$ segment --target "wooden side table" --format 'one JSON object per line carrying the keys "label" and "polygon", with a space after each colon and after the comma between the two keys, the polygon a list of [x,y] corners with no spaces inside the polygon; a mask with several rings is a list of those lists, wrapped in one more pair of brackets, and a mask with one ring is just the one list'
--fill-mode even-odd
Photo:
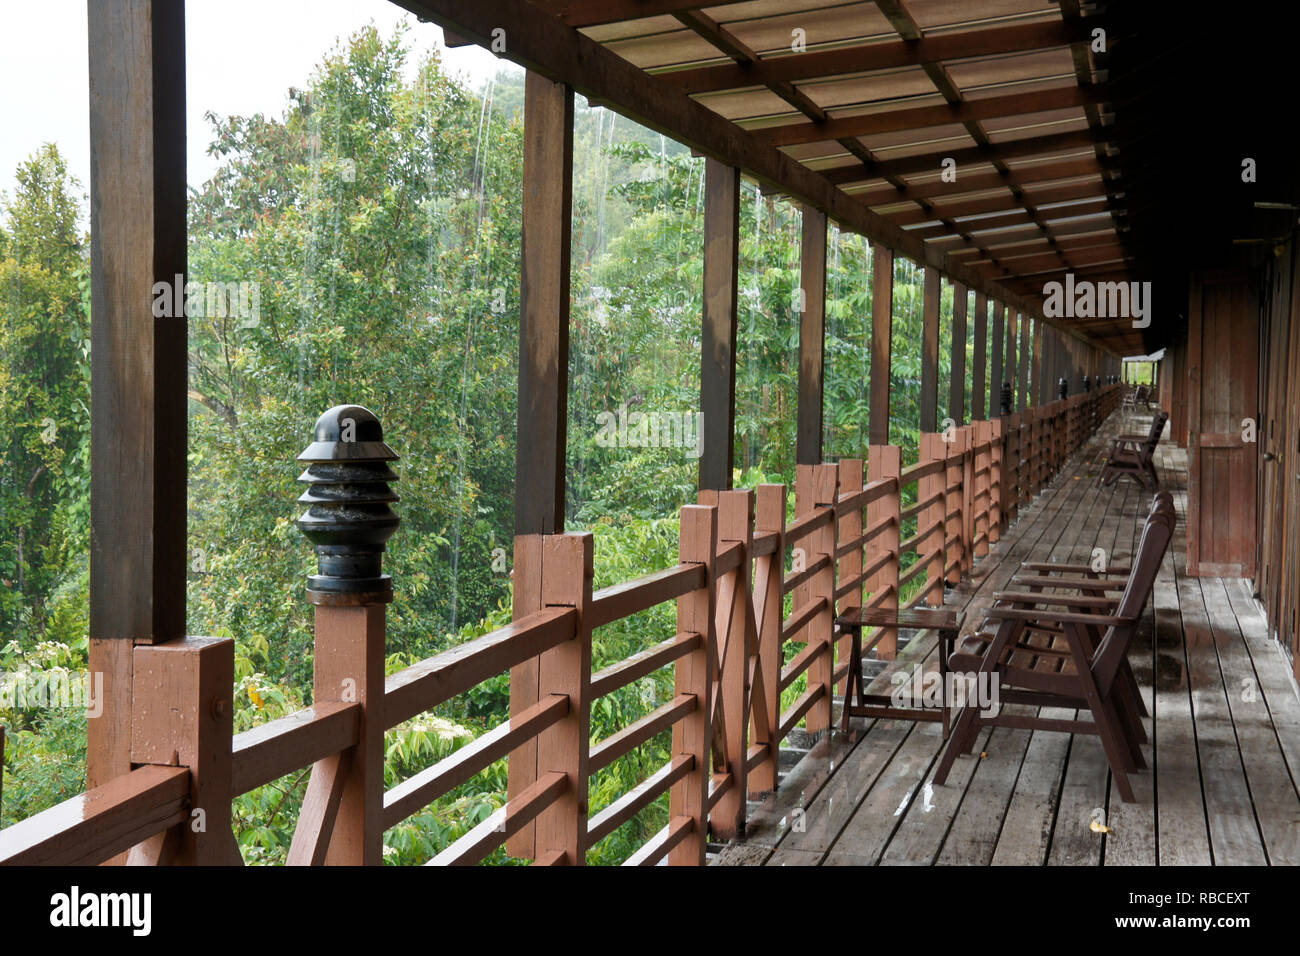
{"label": "wooden side table", "polygon": [[[957,608],[854,608],[836,620],[836,627],[851,636],[852,644],[841,723],[843,732],[849,729],[849,718],[854,716],[895,718],[919,721],[942,721],[945,740],[950,732],[950,704],[947,691],[948,658],[955,650],[955,642],[964,618],[964,611]],[[896,707],[888,694],[865,694],[861,654],[875,645],[883,634],[879,631],[864,649],[862,642],[863,627],[935,630],[939,637],[939,659],[942,705],[938,712],[920,706]]]}

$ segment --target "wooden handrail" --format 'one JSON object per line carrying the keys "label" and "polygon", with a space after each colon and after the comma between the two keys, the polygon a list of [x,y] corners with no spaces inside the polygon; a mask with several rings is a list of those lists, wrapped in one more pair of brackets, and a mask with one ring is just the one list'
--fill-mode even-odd
{"label": "wooden handrail", "polygon": [[927,460],[918,462],[901,470],[898,482],[900,489],[922,478],[940,473],[947,465],[944,459]]}
{"label": "wooden handrail", "polygon": [[832,563],[829,555],[824,555],[808,565],[803,570],[791,572],[784,577],[782,587],[784,593],[788,593],[802,583],[808,580]]}
{"label": "wooden handrail", "polygon": [[628,791],[591,818],[588,825],[588,839],[590,844],[595,844],[607,836],[669,790],[672,785],[694,769],[694,756],[687,754],[676,756],[657,771]]}
{"label": "wooden handrail", "polygon": [[502,672],[574,637],[577,618],[577,610],[567,607],[553,607],[543,609],[465,644],[456,646],[389,676],[386,681],[383,714],[385,727],[390,728],[428,710]]}
{"label": "wooden handrail", "polygon": [[828,506],[818,506],[797,519],[787,526],[785,533],[785,543],[789,545],[801,540],[824,525],[832,522],[835,517],[835,508]]}
{"label": "wooden handrail", "polygon": [[679,720],[695,711],[698,705],[698,699],[692,694],[679,694],[671,700],[591,748],[589,761],[590,772],[594,773],[608,765],[658,734],[670,728]]}
{"label": "wooden handrail", "polygon": [[590,614],[590,625],[592,629],[627,617],[671,600],[704,586],[705,572],[701,564],[684,563],[594,592]]}
{"label": "wooden handrail", "polygon": [[592,676],[590,688],[593,699],[604,696],[665,666],[699,647],[703,639],[699,633],[683,632],[653,647],[608,667]]}
{"label": "wooden handrail", "polygon": [[568,778],[563,772],[553,771],[539,776],[536,782],[428,862],[426,866],[475,865],[558,799],[568,787]]}
{"label": "wooden handrail", "polygon": [[188,803],[190,792],[190,773],[188,768],[145,765],[0,831],[0,865],[94,866],[189,818]]}
{"label": "wooden handrail", "polygon": [[323,702],[235,735],[232,748],[232,794],[238,796],[355,745],[358,740],[360,707],[357,703]]}
{"label": "wooden handrail", "polygon": [[550,695],[523,712],[501,723],[491,731],[481,736],[386,792],[383,807],[383,828],[391,828],[460,784],[470,779],[497,760],[504,757],[521,744],[533,738],[569,713],[569,698],[559,695]]}

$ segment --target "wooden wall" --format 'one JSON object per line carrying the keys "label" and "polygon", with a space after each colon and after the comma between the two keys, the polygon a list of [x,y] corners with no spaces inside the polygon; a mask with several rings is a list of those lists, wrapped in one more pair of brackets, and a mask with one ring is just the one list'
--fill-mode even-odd
{"label": "wooden wall", "polygon": [[1256,476],[1258,494],[1256,591],[1265,608],[1271,632],[1296,659],[1297,655],[1297,606],[1300,602],[1300,476],[1300,330],[1297,326],[1297,310],[1300,306],[1300,269],[1297,262],[1300,251],[1293,241],[1285,246],[1283,252],[1266,263],[1258,283],[1260,302],[1259,352],[1261,356],[1258,399],[1260,414]]}
{"label": "wooden wall", "polygon": [[1190,294],[1187,360],[1188,478],[1187,564],[1189,575],[1254,577],[1256,570],[1256,471],[1257,443],[1244,441],[1244,419],[1259,419],[1258,291],[1245,270],[1231,269],[1194,273]]}

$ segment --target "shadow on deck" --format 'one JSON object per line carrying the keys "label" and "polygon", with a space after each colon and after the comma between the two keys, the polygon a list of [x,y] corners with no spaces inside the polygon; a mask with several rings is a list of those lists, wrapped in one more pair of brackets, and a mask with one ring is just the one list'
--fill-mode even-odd
{"label": "shadow on deck", "polygon": [[[1164,441],[1157,452],[1162,483],[1175,497],[1179,523],[1130,657],[1148,708],[1147,769],[1131,776],[1139,801],[1128,805],[1119,800],[1098,737],[1004,728],[985,729],[973,755],[959,757],[945,786],[931,783],[943,743],[940,725],[883,719],[855,720],[852,732],[826,735],[781,778],[780,787],[750,814],[745,840],[724,846],[711,862],[717,865],[971,865],[1300,864],[1300,697],[1280,645],[1270,639],[1247,580],[1185,576],[1186,451]],[[1105,548],[1109,563],[1126,564],[1133,553],[1152,496],[1128,480],[1106,489],[1096,482],[1108,435],[1134,428],[1117,414],[1037,497],[974,570],[972,580],[948,592],[946,603],[967,607],[967,629],[979,624],[980,612],[1024,561],[1087,562],[1096,548]],[[893,663],[878,664],[874,690],[887,694],[899,667],[937,666],[936,639],[927,631],[911,640]]]}

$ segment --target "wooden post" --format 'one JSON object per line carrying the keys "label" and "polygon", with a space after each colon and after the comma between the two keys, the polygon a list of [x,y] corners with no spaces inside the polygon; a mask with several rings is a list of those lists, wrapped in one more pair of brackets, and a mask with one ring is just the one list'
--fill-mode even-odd
{"label": "wooden post", "polygon": [[871,357],[869,410],[870,424],[869,439],[872,446],[889,444],[889,412],[892,333],[893,252],[883,245],[873,244],[873,257],[872,353]]}
{"label": "wooden post", "polygon": [[[823,650],[809,666],[807,673],[808,690],[818,686],[824,688],[822,697],[807,713],[804,726],[810,735],[816,735],[831,726],[834,654],[833,632],[834,628],[836,579],[835,563],[837,521],[832,520],[805,537],[808,565],[814,564],[824,557],[829,557],[829,564],[810,578],[808,598],[812,600],[825,599],[824,609],[811,619],[804,631],[808,644],[821,646]],[[834,508],[838,494],[836,465],[830,464],[808,467],[811,502],[814,508]]]}
{"label": "wooden post", "polygon": [[802,213],[801,282],[803,308],[800,321],[796,460],[797,464],[816,465],[822,461],[825,296],[827,233],[827,221],[824,213],[812,207],[804,206]]}
{"label": "wooden post", "polygon": [[937,269],[927,265],[924,270],[922,345],[922,368],[920,404],[920,432],[933,432],[938,430],[938,367],[941,276]]}
{"label": "wooden post", "polygon": [[[901,471],[901,456],[899,447],[885,444],[869,446],[868,475],[869,483],[893,478],[895,485],[890,493],[880,496],[868,505],[867,528],[871,529],[884,525],[868,546],[865,566],[874,566],[879,558],[884,562],[868,579],[866,585],[875,606],[886,608],[898,608],[900,523],[900,490],[897,484]],[[887,628],[876,646],[878,659],[893,660],[897,653],[897,629]]]}
{"label": "wooden post", "polygon": [[782,663],[782,591],[785,547],[784,540],[787,493],[785,485],[763,484],[756,489],[755,532],[776,534],[775,551],[756,560],[752,595],[758,636],[759,662],[755,672],[761,676],[761,692],[756,692],[752,706],[755,711],[762,711],[766,721],[753,720],[754,744],[767,744],[767,756],[750,771],[748,782],[751,795],[776,789],[778,749],[777,733],[780,719],[780,674]]}
{"label": "wooden post", "polygon": [[[565,511],[572,196],[573,90],[529,70],[525,82],[521,275],[515,521],[512,614],[516,621],[542,608],[543,536],[562,533]],[[510,711],[513,718],[539,701],[539,660],[535,658],[511,668]],[[517,797],[537,780],[537,741],[531,739],[511,753],[508,764],[508,797]],[[536,822],[532,820],[507,840],[507,853],[518,858],[534,858]]]}
{"label": "wooden post", "polygon": [[[838,485],[841,496],[862,491],[864,472],[862,459],[841,459],[838,463]],[[837,576],[837,591],[861,575],[863,568],[863,550],[860,544],[839,558]],[[863,508],[851,508],[840,517],[837,538],[841,546],[861,537],[863,533]],[[836,654],[837,670],[844,668],[845,676],[836,682],[837,693],[843,694],[847,686],[847,667],[852,645],[852,635],[846,634],[839,639]],[[862,583],[841,594],[838,600],[838,614],[842,615],[862,606]]]}
{"label": "wooden post", "polygon": [[967,320],[968,298],[966,287],[960,283],[953,283],[954,297],[951,344],[949,415],[959,427],[966,423],[965,388],[967,349]]}
{"label": "wooden post", "polygon": [[947,474],[946,462],[949,446],[941,433],[921,432],[919,446],[919,464],[925,464],[933,462],[944,463],[937,473],[922,477],[918,484],[918,501],[925,501],[937,496],[937,500],[923,509],[918,515],[918,560],[927,564],[926,585],[922,593],[923,603],[936,607],[943,603],[944,564],[947,550],[946,534]]}
{"label": "wooden post", "polygon": [[719,688],[725,738],[721,742],[727,771],[732,779],[732,787],[718,802],[711,815],[711,828],[718,839],[731,840],[743,833],[748,789],[746,763],[749,746],[749,665],[757,651],[757,639],[751,592],[750,559],[754,521],[754,493],[750,490],[725,491],[719,495],[718,524],[718,542],[720,549],[736,541],[742,545],[744,557],[737,568],[719,579],[716,586],[715,609],[715,631],[718,641]]}
{"label": "wooden post", "polygon": [[567,783],[563,793],[536,820],[536,853],[538,858],[561,854],[565,865],[584,866],[587,846],[590,725],[591,628],[589,624],[592,593],[593,559],[593,536],[587,532],[547,535],[543,541],[542,572],[542,596],[544,606],[576,607],[578,619],[574,637],[542,654],[539,660],[539,697],[566,695],[570,703],[566,716],[546,729],[537,738],[537,776],[558,772],[565,775]]}
{"label": "wooden post", "polygon": [[975,519],[973,523],[973,543],[972,548],[974,556],[981,557],[988,553],[992,526],[991,513],[993,497],[993,486],[992,475],[995,440],[993,436],[993,423],[985,420],[974,423],[976,444],[978,449],[975,459],[975,484],[973,496],[978,503],[975,507]]}
{"label": "wooden post", "polygon": [[1030,368],[1033,361],[1031,354],[1031,341],[1034,337],[1035,333],[1031,331],[1031,317],[1027,315],[1021,315],[1021,339],[1019,349],[1019,363],[1018,370],[1019,380],[1018,401],[1017,408],[1022,411],[1029,407],[1031,394],[1030,387]]}
{"label": "wooden post", "polygon": [[975,522],[977,485],[975,474],[978,464],[976,452],[977,428],[973,423],[963,427],[964,433],[963,444],[966,450],[963,457],[961,489],[962,503],[962,527],[961,562],[958,577],[958,581],[969,574],[973,565],[974,551]]}
{"label": "wooden post", "polygon": [[1000,303],[995,302],[993,309],[992,336],[990,364],[990,374],[988,394],[989,418],[999,417],[1001,413],[1000,394],[1004,371],[1004,315],[1005,307]]}
{"label": "wooden post", "polygon": [[[297,523],[317,552],[319,571],[308,579],[307,598],[315,607],[314,702],[355,702],[361,706],[357,744],[342,759],[328,758],[315,763],[307,793],[338,793],[333,827],[301,826],[289,853],[293,863],[321,860],[330,865],[378,865],[382,863],[382,810],[384,791],[384,718],[386,605],[392,600],[391,578],[382,572],[382,554],[400,521],[388,505],[398,499],[387,484],[396,479],[388,464],[398,457],[384,441],[382,426],[374,414],[362,406],[342,405],[327,410],[316,422],[312,442],[297,459],[309,466],[299,479],[310,486],[298,501],[308,507]],[[324,813],[334,800],[305,802]]]}
{"label": "wooden post", "polygon": [[[970,431],[967,426],[953,430],[951,441],[946,441],[947,461],[945,488],[946,557],[943,578],[947,583],[954,585],[960,582],[966,561],[966,552],[968,513],[966,473],[969,465]],[[942,604],[942,592],[938,603]]]}
{"label": "wooden post", "polygon": [[734,456],[734,442],[737,306],[738,235],[740,192],[740,176],[738,168],[706,158],[705,181],[702,349],[701,360],[702,453],[699,462],[699,489],[725,490],[731,488]]}
{"label": "wooden post", "polygon": [[1003,419],[989,419],[991,447],[989,479],[989,512],[988,542],[991,546],[999,540],[1003,521],[1002,502],[1003,470]]}
{"label": "wooden post", "polygon": [[1021,407],[1016,404],[1016,396],[1015,387],[1017,379],[1017,326],[1018,316],[1014,309],[1007,308],[1005,330],[1005,346],[1006,352],[1001,385],[1009,386],[1009,408],[1012,413],[1016,412]]}
{"label": "wooden post", "polygon": [[988,345],[987,340],[987,328],[988,314],[987,299],[984,293],[977,291],[975,300],[974,351],[974,366],[972,374],[972,398],[971,419],[977,420],[986,418],[986,389],[987,385],[986,376]]}
{"label": "wooden post", "polygon": [[703,565],[705,572],[704,586],[677,598],[677,629],[679,633],[699,633],[704,639],[702,646],[678,659],[675,666],[674,691],[676,695],[690,694],[695,697],[696,707],[674,725],[672,733],[673,756],[691,757],[693,769],[671,787],[669,803],[670,822],[679,817],[689,817],[692,822],[692,831],[671,850],[668,857],[670,865],[704,865],[707,834],[709,784],[711,777],[711,748],[712,678],[710,660],[716,646],[714,623],[714,567],[717,539],[717,511],[711,506],[687,505],[680,511],[679,562]]}
{"label": "wooden post", "polygon": [[[90,108],[91,336],[91,463],[89,671],[103,675],[103,714],[87,724],[87,788],[95,788],[131,770],[133,645],[168,642],[185,637],[187,488],[187,324],[184,312],[187,253],[185,128],[185,37],[183,4],[130,0],[105,0],[88,5]],[[156,296],[158,282],[168,291]]]}
{"label": "wooden post", "polygon": [[237,865],[243,863],[231,828],[234,641],[226,638],[187,637],[160,644],[135,646],[136,695],[131,725],[131,763],[188,767],[190,774],[190,808],[187,820],[131,849],[130,864]]}

